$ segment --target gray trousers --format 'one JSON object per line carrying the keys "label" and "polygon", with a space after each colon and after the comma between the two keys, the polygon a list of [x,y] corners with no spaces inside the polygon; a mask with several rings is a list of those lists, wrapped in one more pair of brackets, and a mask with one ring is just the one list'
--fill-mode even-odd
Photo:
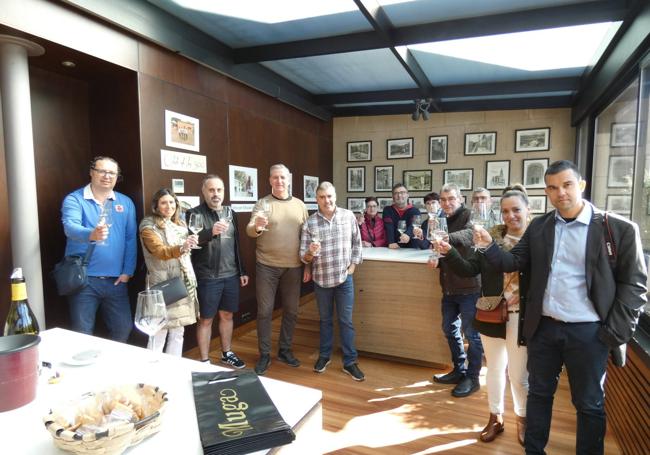
{"label": "gray trousers", "polygon": [[258,348],[261,355],[267,355],[271,352],[272,344],[272,317],[276,294],[279,288],[283,312],[279,342],[279,351],[291,350],[294,331],[297,319],[302,277],[302,266],[293,268],[274,267],[256,263],[257,326]]}

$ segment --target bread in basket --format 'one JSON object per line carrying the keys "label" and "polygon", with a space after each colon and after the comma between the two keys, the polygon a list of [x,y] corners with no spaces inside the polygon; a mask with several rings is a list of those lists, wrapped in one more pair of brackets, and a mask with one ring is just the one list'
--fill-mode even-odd
{"label": "bread in basket", "polygon": [[45,425],[52,436],[56,446],[64,450],[80,454],[120,454],[129,447],[137,444],[147,437],[158,431],[167,403],[167,394],[154,386],[141,384],[113,388],[105,391],[85,394],[79,399],[54,409],[44,418]]}

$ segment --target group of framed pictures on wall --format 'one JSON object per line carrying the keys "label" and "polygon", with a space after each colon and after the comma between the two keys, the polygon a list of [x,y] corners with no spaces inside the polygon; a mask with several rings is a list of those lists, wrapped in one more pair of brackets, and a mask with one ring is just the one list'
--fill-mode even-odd
{"label": "group of framed pictures on wall", "polygon": [[[550,151],[550,127],[515,130],[515,152]],[[474,132],[464,134],[464,156],[496,154],[497,132]],[[490,190],[503,190],[510,184],[511,160],[488,160],[485,164],[485,187]],[[523,185],[528,189],[544,189],[543,176],[549,164],[548,157],[522,160]],[[433,172],[430,168],[420,170],[403,170],[402,181],[410,192],[432,192]],[[414,138],[398,138],[386,140],[386,156],[387,160],[414,158]],[[442,177],[443,184],[456,183],[462,191],[472,191],[474,187],[474,168],[461,168],[459,169],[444,169]],[[448,160],[448,145],[449,139],[447,135],[429,136],[428,151],[428,164],[446,164]],[[372,140],[347,142],[347,163],[372,162]],[[367,188],[366,167],[361,165],[347,167],[347,193],[362,193],[371,189]],[[379,165],[374,167],[374,193],[390,192],[395,181],[393,165]],[[546,196],[530,195],[530,202],[533,213],[544,213],[546,209]],[[349,197],[347,206],[352,210],[363,210],[365,198]],[[392,203],[391,197],[380,198],[380,209]],[[421,197],[412,197],[412,203],[418,207]],[[620,136],[625,136],[621,131]]]}
{"label": "group of framed pictures on wall", "polygon": [[[610,145],[610,154],[609,158],[607,180],[607,188],[615,189],[613,191],[631,190],[633,182],[634,170],[634,147],[636,143],[636,125],[633,123],[613,123],[611,126]],[[626,194],[607,194],[606,199],[606,210],[627,216],[631,216],[631,208],[632,200],[631,191],[626,191]],[[647,208],[647,214],[650,214],[650,202]],[[630,153],[621,155],[621,153]]]}

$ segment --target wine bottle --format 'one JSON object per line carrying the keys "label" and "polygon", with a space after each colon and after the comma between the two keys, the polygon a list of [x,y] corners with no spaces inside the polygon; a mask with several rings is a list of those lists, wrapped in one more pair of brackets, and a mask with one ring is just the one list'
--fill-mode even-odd
{"label": "wine bottle", "polygon": [[35,335],[39,333],[39,328],[37,320],[28,303],[25,279],[23,275],[22,268],[15,268],[11,276],[11,293],[12,297],[10,309],[4,327],[4,336],[20,334],[33,334]]}

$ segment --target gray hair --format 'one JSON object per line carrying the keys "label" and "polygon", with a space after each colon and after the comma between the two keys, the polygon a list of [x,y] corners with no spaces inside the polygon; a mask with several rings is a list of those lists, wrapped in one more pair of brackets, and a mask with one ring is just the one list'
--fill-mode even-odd
{"label": "gray hair", "polygon": [[485,192],[489,195],[487,196],[490,196],[490,191],[487,189],[483,187],[478,187],[473,191],[472,196],[477,195],[475,194]]}
{"label": "gray hair", "polygon": [[456,197],[460,198],[461,194],[460,189],[458,185],[454,183],[448,183],[443,185],[441,189],[441,193],[445,193],[454,191],[456,196]]}
{"label": "gray hair", "polygon": [[334,190],[334,194],[336,194],[336,190],[333,184],[327,181],[324,181],[320,183],[316,190],[316,193],[318,193],[322,191],[326,191],[331,188]]}
{"label": "gray hair", "polygon": [[290,174],[290,170],[283,164],[281,163],[277,163],[279,164],[275,164],[270,167],[270,175],[272,174],[274,170],[283,170],[286,174]]}
{"label": "gray hair", "polygon": [[220,180],[221,182],[225,184],[224,180],[219,176],[215,174],[209,174],[202,180],[202,184],[201,188],[205,188],[206,185],[209,180],[216,179]]}

